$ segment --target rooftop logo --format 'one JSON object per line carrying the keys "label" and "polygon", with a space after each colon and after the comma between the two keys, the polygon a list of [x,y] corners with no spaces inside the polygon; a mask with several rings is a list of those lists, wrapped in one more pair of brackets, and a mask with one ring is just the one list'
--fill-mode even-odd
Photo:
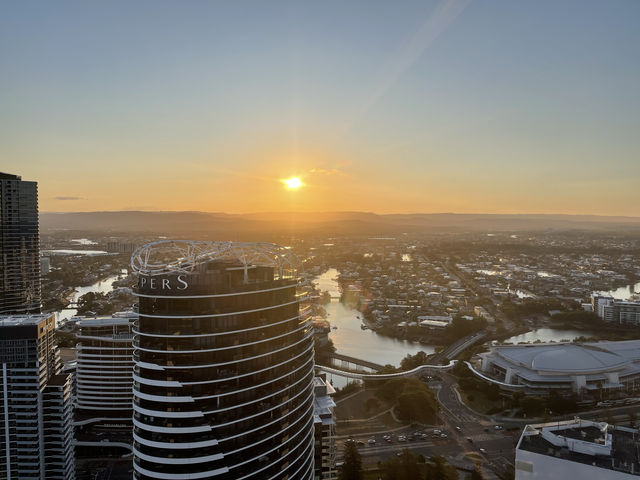
{"label": "rooftop logo", "polygon": [[139,288],[149,290],[186,290],[189,286],[184,275],[179,275],[174,278],[167,278],[151,276],[152,277],[140,276],[139,283]]}

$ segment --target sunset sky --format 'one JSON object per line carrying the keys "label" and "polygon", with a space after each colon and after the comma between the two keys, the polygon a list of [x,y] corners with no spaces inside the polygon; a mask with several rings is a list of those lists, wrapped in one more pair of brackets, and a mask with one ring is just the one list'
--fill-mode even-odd
{"label": "sunset sky", "polygon": [[[0,3],[0,170],[39,182],[41,211],[146,210],[194,210],[228,212],[360,210],[378,212],[579,213],[640,216],[640,2],[636,0],[436,1],[392,1],[252,2],[129,0],[102,2],[71,1],[7,2]],[[283,179],[298,176],[303,186],[288,189]]]}

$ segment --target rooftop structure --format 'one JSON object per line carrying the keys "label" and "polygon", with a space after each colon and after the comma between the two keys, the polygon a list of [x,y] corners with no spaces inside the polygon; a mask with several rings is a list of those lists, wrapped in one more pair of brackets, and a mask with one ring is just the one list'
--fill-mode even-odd
{"label": "rooftop structure", "polygon": [[526,426],[516,448],[516,480],[525,480],[543,478],[548,480],[565,479],[570,475],[576,478],[607,480],[636,479],[640,474],[640,465],[637,452],[639,439],[638,430],[585,420],[577,418],[573,420]]}

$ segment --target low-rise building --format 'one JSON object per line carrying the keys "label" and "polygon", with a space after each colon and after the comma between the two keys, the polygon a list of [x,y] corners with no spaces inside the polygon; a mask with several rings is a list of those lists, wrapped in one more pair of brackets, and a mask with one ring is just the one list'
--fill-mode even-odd
{"label": "low-rise building", "polygon": [[602,307],[603,314],[602,317],[606,323],[613,323],[623,325],[640,326],[640,302],[616,300]]}
{"label": "low-rise building", "polygon": [[637,479],[640,475],[640,464],[637,452],[638,429],[634,429],[589,421],[577,418],[573,420],[533,425],[527,425],[524,429],[516,448],[515,465],[515,480],[531,480],[535,479],[556,480],[564,480],[568,478],[576,478],[606,480],[627,480]]}

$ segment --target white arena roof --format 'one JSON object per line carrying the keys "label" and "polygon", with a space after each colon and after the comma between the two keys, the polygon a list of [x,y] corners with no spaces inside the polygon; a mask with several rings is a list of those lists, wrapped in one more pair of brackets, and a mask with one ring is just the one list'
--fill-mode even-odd
{"label": "white arena roof", "polygon": [[501,347],[497,349],[498,355],[510,362],[538,372],[553,372],[573,374],[578,373],[592,373],[600,371],[609,371],[623,368],[632,362],[632,358],[624,354],[633,351],[637,354],[640,347],[640,341],[636,341],[635,348],[622,348],[617,351],[611,351],[602,344],[571,344],[529,345]]}

